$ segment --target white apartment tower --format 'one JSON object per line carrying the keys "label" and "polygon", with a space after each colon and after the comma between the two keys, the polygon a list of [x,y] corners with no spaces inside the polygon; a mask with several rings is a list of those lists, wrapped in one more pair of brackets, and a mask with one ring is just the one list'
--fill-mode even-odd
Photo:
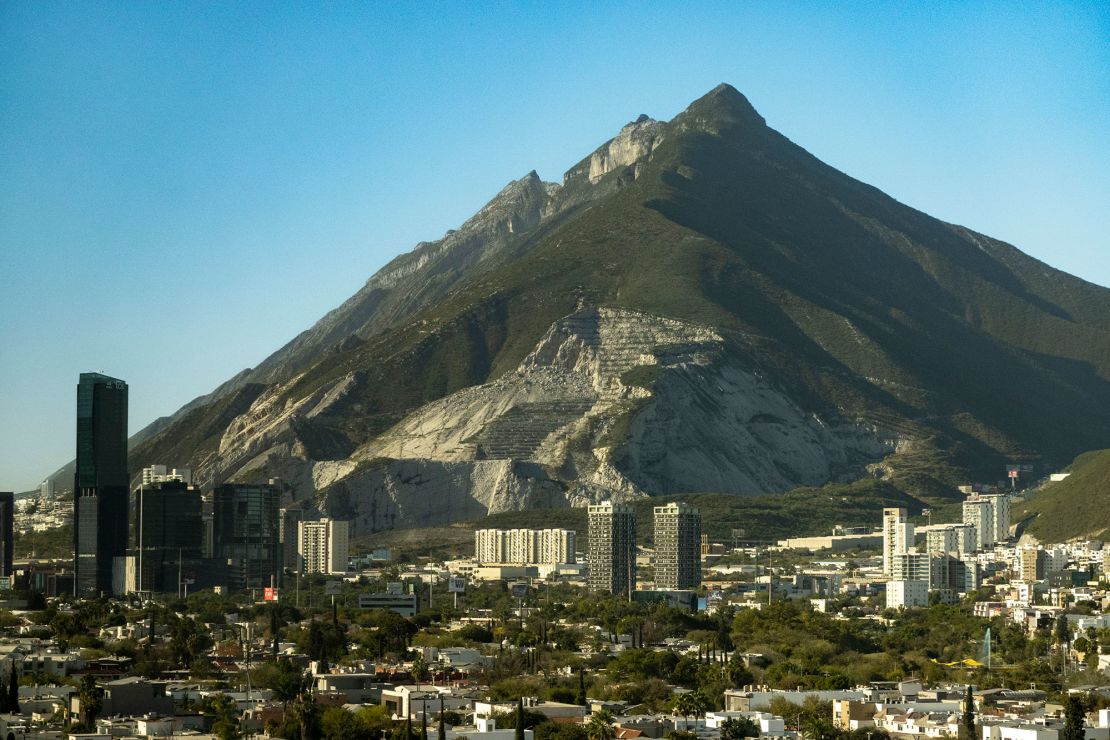
{"label": "white apartment tower", "polygon": [[1011,495],[1004,492],[983,494],[979,497],[991,500],[994,514],[992,528],[994,541],[1004,541],[1009,539]]}
{"label": "white apartment tower", "polygon": [[588,585],[591,590],[608,592],[619,595],[630,594],[635,589],[636,575],[636,548],[635,544],[636,526],[634,510],[630,505],[607,502],[588,506]]}
{"label": "white apartment tower", "polygon": [[996,519],[994,509],[994,499],[974,494],[964,502],[962,507],[963,523],[974,526],[976,531],[975,542],[976,550],[982,551],[993,545],[996,540],[994,528]]}
{"label": "white apartment tower", "polygon": [[349,522],[325,518],[315,521],[298,521],[299,554],[303,573],[343,574],[347,572],[349,553]]}
{"label": "white apartment tower", "polygon": [[914,539],[914,529],[913,524],[909,522],[906,509],[902,508],[885,508],[883,512],[883,563],[884,573],[888,576],[892,573],[894,558],[908,551],[913,547]]}
{"label": "white apartment tower", "polygon": [[696,589],[701,583],[701,516],[699,511],[686,503],[671,503],[664,506],[654,507],[654,537],[655,555],[654,559],[655,587],[659,589]]}

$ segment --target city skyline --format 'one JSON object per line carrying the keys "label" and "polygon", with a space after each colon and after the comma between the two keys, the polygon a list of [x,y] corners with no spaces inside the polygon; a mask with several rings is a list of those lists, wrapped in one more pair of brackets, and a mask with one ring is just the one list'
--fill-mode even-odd
{"label": "city skyline", "polygon": [[[267,47],[269,35],[305,20],[289,8],[264,19],[230,8],[199,13],[130,7],[74,13],[29,5],[5,8],[3,90],[10,125],[0,137],[0,152],[9,175],[0,191],[4,323],[0,340],[5,349],[3,414],[22,421],[0,431],[7,454],[0,469],[0,488],[25,492],[70,459],[71,377],[92,367],[130,379],[133,432],[259,361],[348,297],[385,261],[458,225],[507,182],[534,168],[551,181],[642,111],[662,120],[720,81],[736,84],[775,127],[811,152],[914,207],[1008,241],[1050,264],[1099,284],[1110,285],[1110,262],[1098,205],[1110,199],[1110,150],[1100,132],[1110,110],[1106,9],[1096,4],[1070,4],[1012,14],[952,8],[835,11],[809,6],[764,10],[664,8],[631,23],[619,9],[572,6],[561,18],[522,9],[502,18],[470,17],[471,37],[454,35],[450,18],[344,10],[320,14],[302,35]],[[629,41],[589,62],[608,71],[598,82],[562,50],[593,28],[620,21]],[[420,41],[454,51],[438,63],[408,64]],[[326,81],[306,90],[304,74]]]}

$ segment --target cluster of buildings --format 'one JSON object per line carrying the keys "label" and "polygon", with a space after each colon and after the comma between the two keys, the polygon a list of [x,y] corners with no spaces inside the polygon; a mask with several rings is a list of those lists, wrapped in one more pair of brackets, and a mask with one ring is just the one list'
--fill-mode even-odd
{"label": "cluster of buildings", "polygon": [[[286,570],[304,573],[347,573],[349,553],[349,523],[327,518],[306,521],[302,510],[286,504],[278,480],[257,484],[226,483],[205,491],[194,485],[191,470],[155,465],[143,469],[133,490],[127,463],[127,383],[98,373],[82,373],[77,388],[77,451],[72,503],[73,571],[52,573],[52,591],[85,595],[188,591],[188,586],[239,589],[278,589]],[[0,495],[0,532],[8,555],[4,575],[11,575],[12,511],[11,494]],[[56,501],[51,482],[45,482],[39,498],[40,505]]]}
{"label": "cluster of buildings", "polygon": [[[997,542],[1009,539],[1011,497],[1005,492],[973,492],[962,504],[962,523],[930,525],[916,531],[904,508],[884,508],[882,526],[883,572],[886,577],[886,602],[888,607],[899,608],[928,605],[931,592],[945,601],[978,589],[981,578],[980,562],[976,554],[990,550]],[[924,534],[924,541],[919,545],[918,534]]]}

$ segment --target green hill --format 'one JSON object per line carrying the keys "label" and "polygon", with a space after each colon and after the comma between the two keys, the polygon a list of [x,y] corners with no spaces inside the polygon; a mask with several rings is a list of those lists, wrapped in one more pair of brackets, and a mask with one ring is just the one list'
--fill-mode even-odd
{"label": "green hill", "polygon": [[1046,484],[1014,510],[1013,520],[1029,519],[1024,532],[1046,543],[1061,542],[1076,539],[1110,539],[1110,448],[1081,454],[1065,471],[1071,474],[1064,480]]}

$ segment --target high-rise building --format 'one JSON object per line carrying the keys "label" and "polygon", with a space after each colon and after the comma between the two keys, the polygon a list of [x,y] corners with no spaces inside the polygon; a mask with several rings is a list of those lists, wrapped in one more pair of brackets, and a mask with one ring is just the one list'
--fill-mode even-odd
{"label": "high-rise building", "polygon": [[628,505],[607,502],[588,506],[588,584],[591,590],[608,592],[619,595],[630,594],[635,589],[636,575],[635,518],[634,509]]}
{"label": "high-rise building", "polygon": [[659,589],[689,589],[698,587],[701,582],[701,516],[698,510],[685,503],[671,503],[666,505],[654,507],[654,537],[655,555],[654,559],[655,587]]}
{"label": "high-rise building", "polygon": [[946,527],[941,529],[935,529],[929,530],[926,534],[926,552],[931,554],[940,553],[954,553],[959,552],[959,533],[952,527]]}
{"label": "high-rise building", "polygon": [[15,501],[13,492],[0,492],[0,558],[2,558],[0,576],[6,577],[13,575],[14,533],[14,508]]}
{"label": "high-rise building", "polygon": [[914,546],[914,526],[908,519],[907,512],[905,508],[885,508],[883,512],[883,562],[884,574],[889,576],[892,572],[894,558],[906,552]]}
{"label": "high-rise building", "polygon": [[286,507],[279,510],[279,540],[282,552],[282,570],[288,569],[297,572],[302,572],[303,564],[299,556],[300,544],[300,534],[299,525],[303,518],[303,509],[292,507]]}
{"label": "high-rise building", "polygon": [[276,487],[265,484],[223,484],[213,490],[213,556],[228,567],[228,586],[234,589],[257,588],[277,585],[282,555],[278,536],[281,493]]}
{"label": "high-rise building", "polygon": [[303,573],[342,574],[347,572],[349,553],[349,522],[325,518],[315,521],[299,521],[298,526],[299,554]]}
{"label": "high-rise building", "polygon": [[939,579],[933,569],[934,560],[929,553],[918,552],[913,549],[908,552],[900,553],[893,557],[890,575],[892,580],[913,581],[920,581],[925,583],[927,587],[931,587]]}
{"label": "high-rise building", "polygon": [[995,492],[980,495],[991,502],[993,513],[992,529],[994,542],[1009,540],[1010,522],[1011,494],[1004,492]]}
{"label": "high-rise building", "polygon": [[56,492],[55,482],[49,478],[42,481],[39,488],[39,497],[45,502],[50,502],[54,500]]}
{"label": "high-rise building", "polygon": [[995,522],[994,499],[974,494],[964,501],[962,508],[962,517],[963,523],[975,527],[975,549],[982,551],[992,546],[996,540],[994,530]]}
{"label": "high-rise building", "polygon": [[114,559],[124,556],[128,542],[129,480],[127,462],[128,387],[124,381],[96,373],[81,373],[77,387],[76,464],[74,487],[74,587],[77,596],[108,594],[112,591]]}
{"label": "high-rise building", "polygon": [[481,565],[536,565],[540,564],[549,565],[575,562],[575,531],[562,529],[545,529],[541,530],[523,529],[504,530],[492,529],[475,530],[475,559]]}
{"label": "high-rise building", "polygon": [[203,552],[202,502],[200,490],[179,481],[167,481],[141,485],[134,493],[135,526],[134,531],[135,587],[136,591],[177,593],[185,579],[191,579]]}

